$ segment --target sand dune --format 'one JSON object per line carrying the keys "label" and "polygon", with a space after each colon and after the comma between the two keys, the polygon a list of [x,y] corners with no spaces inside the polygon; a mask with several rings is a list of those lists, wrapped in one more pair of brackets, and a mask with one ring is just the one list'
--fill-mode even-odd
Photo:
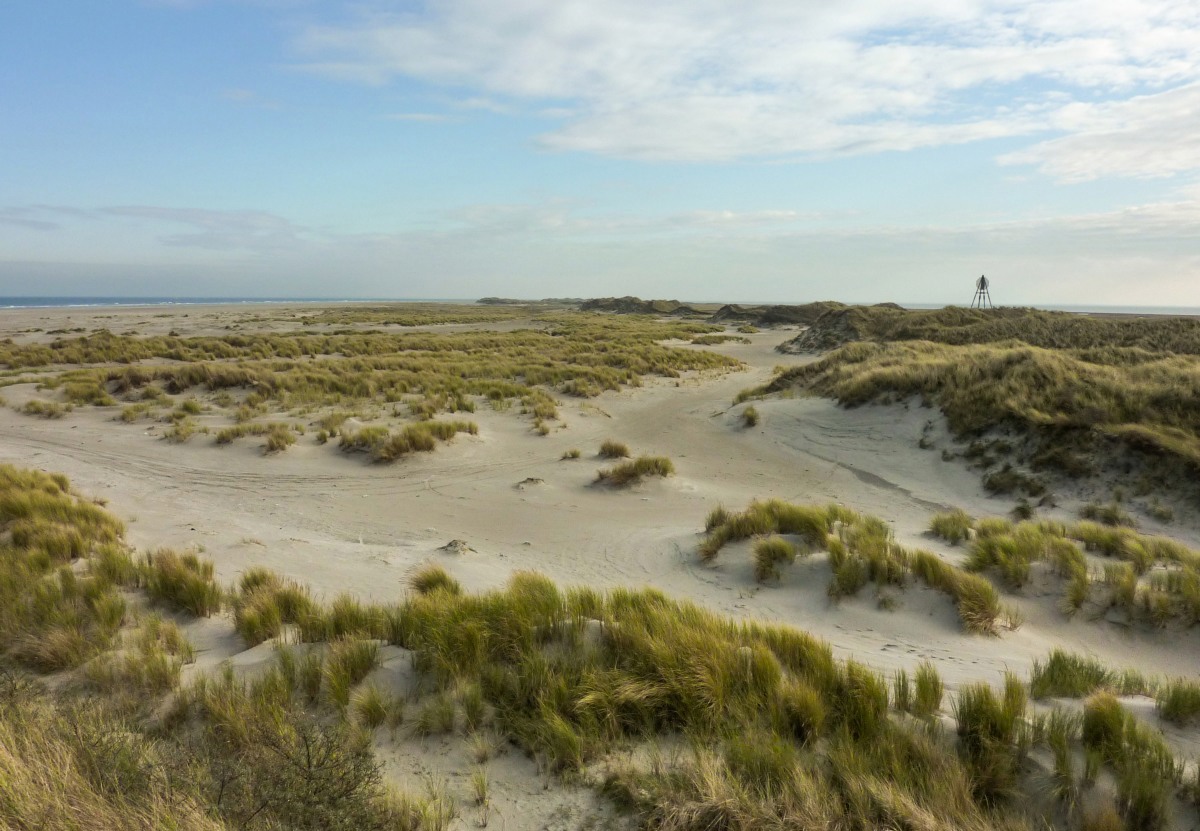
{"label": "sand dune", "polygon": [[[652,380],[640,388],[562,402],[562,425],[543,438],[511,414],[478,411],[479,436],[462,435],[437,451],[382,466],[305,437],[285,454],[265,456],[257,439],[216,448],[206,435],[178,445],[161,440],[162,425],[113,423],[113,409],[81,408],[58,422],[34,419],[0,407],[0,460],[68,474],[79,491],[102,498],[129,523],[128,539],[138,548],[201,546],[222,581],[233,581],[248,567],[262,565],[306,583],[328,598],[343,591],[378,602],[401,596],[413,571],[432,561],[444,567],[470,591],[499,586],[516,570],[537,570],[562,584],[651,586],[730,615],[793,624],[828,640],[838,653],[889,671],[933,660],[951,688],[966,681],[997,681],[1007,669],[1023,675],[1055,646],[1151,674],[1193,675],[1200,642],[1193,631],[1164,633],[1079,617],[1069,621],[1056,609],[1057,588],[1035,586],[1004,599],[1022,611],[1025,625],[992,638],[965,633],[947,596],[915,585],[899,593],[896,609],[882,610],[868,592],[834,605],[825,595],[829,571],[820,554],[788,570],[777,586],[755,583],[748,543],[730,545],[710,567],[695,557],[706,513],[718,504],[738,510],[755,498],[775,497],[794,502],[838,502],[889,521],[899,541],[960,560],[964,551],[935,542],[924,533],[932,513],[956,506],[976,515],[1005,514],[1012,503],[987,496],[975,471],[940,458],[952,441],[939,414],[915,403],[844,410],[821,398],[782,398],[756,402],[760,423],[747,429],[732,401],[739,390],[767,381],[776,365],[812,361],[812,356],[777,354],[774,347],[796,331],[776,330],[750,335],[751,343],[711,347],[744,361],[744,371]],[[512,755],[493,765],[495,815],[510,829],[562,827],[598,809],[589,791],[545,790],[531,761]],[[434,768],[455,777],[455,788],[467,793],[465,739],[381,739],[378,750],[393,779],[414,787]],[[670,456],[677,475],[621,490],[595,486],[598,447],[607,437],[626,442],[634,453]],[[225,620],[191,626],[199,657],[194,673],[230,659],[238,672],[252,672],[271,658],[269,643],[244,652]],[[222,313],[192,310],[188,321],[122,309],[123,326],[215,330]],[[39,311],[41,325],[96,324],[86,314]],[[33,395],[32,384],[5,389],[9,405]],[[1191,733],[1177,730],[1172,744],[1192,749]],[[466,543],[460,554],[444,548],[452,539]],[[581,459],[560,458],[576,447]],[[11,332],[14,316],[0,317]]]}

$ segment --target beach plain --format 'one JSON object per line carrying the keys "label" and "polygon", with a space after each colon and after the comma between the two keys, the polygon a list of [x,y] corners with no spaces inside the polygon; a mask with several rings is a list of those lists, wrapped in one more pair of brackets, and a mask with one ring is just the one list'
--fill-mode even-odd
{"label": "beach plain", "polygon": [[[815,827],[1191,828],[1197,799],[1198,522],[1195,321],[1109,322],[1008,312],[945,314],[825,307],[797,316],[612,305],[593,311],[557,304],[262,305],[0,310],[0,462],[6,462],[5,553],[29,558],[7,590],[30,615],[5,618],[5,729],[41,722],[40,745],[7,742],[13,771],[55,747],[78,764],[21,793],[76,791],[136,829],[185,815],[184,827],[303,827],[284,807],[300,780],[275,781],[266,793],[245,784],[298,747],[330,747],[343,800],[308,807],[327,827],[692,828]],[[138,764],[119,782],[97,779],[96,760],[134,753],[103,730],[85,742],[65,727],[80,706],[119,722],[144,756],[203,772],[175,803],[152,804]],[[36,827],[33,802],[0,804],[13,827]],[[209,759],[215,740],[236,747],[240,768],[226,770]],[[44,493],[53,505],[21,507],[24,492]],[[221,783],[241,783],[226,804],[211,797]],[[55,597],[29,594],[46,581],[61,586]],[[924,776],[897,778],[919,758]],[[70,486],[20,470],[66,475]]]}

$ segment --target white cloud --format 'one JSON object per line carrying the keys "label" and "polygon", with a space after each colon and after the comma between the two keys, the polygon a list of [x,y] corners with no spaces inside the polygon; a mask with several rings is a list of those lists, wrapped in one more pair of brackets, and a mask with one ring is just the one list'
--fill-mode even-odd
{"label": "white cloud", "polygon": [[1145,178],[1165,177],[1200,167],[1200,83],[1192,83],[1169,91],[1116,102],[1070,105],[1058,114],[1057,121],[1070,134],[1000,157],[1001,164],[1035,164],[1040,171],[1064,181],[1086,181],[1105,175],[1118,175]]}
{"label": "white cloud", "polygon": [[[1142,102],[1126,114],[1149,120],[1168,118],[1169,99],[1148,94],[1200,82],[1200,6],[1191,0],[893,0],[751,0],[736,5],[718,0],[505,0],[430,0],[416,11],[367,11],[348,23],[309,26],[297,42],[312,71],[379,85],[403,77],[551,107],[564,123],[541,139],[547,147],[637,158],[705,161],[752,157],[817,157],[914,148],[1072,129],[1073,107],[1118,107],[1134,95]],[[1111,156],[1090,152],[1100,174],[1153,175],[1162,159],[1146,167],[1132,150]],[[1200,153],[1191,143],[1173,153],[1172,170],[1200,168]],[[1080,179],[1079,174],[1040,162],[1051,174]]]}

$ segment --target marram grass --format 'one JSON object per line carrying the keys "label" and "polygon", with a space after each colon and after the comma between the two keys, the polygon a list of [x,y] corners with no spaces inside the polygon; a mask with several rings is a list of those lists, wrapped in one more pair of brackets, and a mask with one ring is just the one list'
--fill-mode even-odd
{"label": "marram grass", "polygon": [[[1055,827],[1062,815],[1021,793],[1020,763],[1032,743],[1082,743],[1115,778],[1120,816],[1131,828],[1160,829],[1164,802],[1180,777],[1166,746],[1103,698],[1089,699],[1079,734],[1057,722],[1037,728],[1026,714],[1025,687],[1011,676],[1000,691],[969,684],[954,698],[954,731],[943,731],[930,716],[943,709],[943,684],[932,666],[923,663],[910,681],[888,680],[862,663],[836,660],[828,644],[790,627],[730,619],[651,590],[561,589],[539,574],[517,573],[504,589],[469,595],[433,569],[426,572],[406,601],[380,608],[346,596],[322,604],[305,589],[261,569],[250,569],[224,597],[247,639],[275,636],[274,622],[249,624],[250,611],[328,642],[280,647],[276,664],[253,679],[217,671],[175,691],[175,666],[189,651],[177,628],[158,615],[127,622],[124,608],[95,605],[83,625],[115,627],[105,640],[87,642],[95,663],[87,699],[65,686],[55,693],[0,672],[0,822],[17,827],[192,828],[444,829],[457,810],[445,788],[432,786],[425,795],[389,794],[370,748],[370,732],[388,724],[422,734],[474,730],[478,757],[485,761],[503,739],[519,744],[548,768],[572,776],[594,760],[609,759],[601,789],[647,828],[904,828],[1027,829]],[[119,530],[71,496],[66,481],[0,467],[0,506],[18,506],[20,518],[45,517],[47,508],[86,537],[84,573],[68,579],[43,552],[8,545],[0,562],[43,563],[41,575],[63,591],[49,597],[58,613],[79,613],[74,598],[116,598],[119,588],[158,582],[161,601],[193,614],[191,581],[211,583],[211,567],[197,557],[157,555],[146,563],[118,554]],[[780,534],[819,541],[840,533],[881,579],[891,579],[894,554],[884,528],[839,508],[800,510],[781,504],[761,511]],[[409,709],[371,676],[383,641],[411,650],[426,693]],[[644,747],[683,736],[692,749],[655,765],[636,765],[617,748]],[[4,617],[3,646],[40,631],[43,620]],[[147,657],[142,666],[117,662],[131,651]],[[154,725],[128,715],[157,712]]]}

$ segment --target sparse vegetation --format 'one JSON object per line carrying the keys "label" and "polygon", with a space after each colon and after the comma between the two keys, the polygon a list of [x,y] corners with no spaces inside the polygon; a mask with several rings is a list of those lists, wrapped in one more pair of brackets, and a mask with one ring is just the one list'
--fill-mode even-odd
{"label": "sparse vegetation", "polygon": [[628,446],[624,443],[609,439],[603,442],[599,448],[598,455],[602,458],[614,459],[623,458],[627,458],[631,455]]}
{"label": "sparse vegetation", "polygon": [[25,414],[48,419],[59,419],[72,410],[71,405],[66,405],[56,402],[33,399],[26,402],[20,411]]}
{"label": "sparse vegetation", "polygon": [[793,563],[798,553],[798,548],[791,541],[779,536],[762,537],[754,544],[755,570],[756,579],[761,582],[771,579],[780,579],[780,565]]}
{"label": "sparse vegetation", "polygon": [[1136,527],[1136,520],[1114,500],[1111,504],[1103,505],[1094,502],[1086,505],[1080,510],[1080,516],[1085,519],[1096,521],[1109,526],[1121,526]]}
{"label": "sparse vegetation", "polygon": [[1160,686],[1156,696],[1157,709],[1162,718],[1173,723],[1182,725],[1194,723],[1200,715],[1200,683],[1192,680],[1177,679]]}
{"label": "sparse vegetation", "polygon": [[462,593],[461,585],[441,568],[433,564],[420,570],[411,578],[410,583],[413,591],[421,595],[430,595],[436,592],[443,592],[453,595],[458,595]]}
{"label": "sparse vegetation", "polygon": [[[0,364],[14,370],[25,367],[49,368],[34,379],[46,389],[62,388],[68,403],[35,402],[29,413],[57,418],[74,405],[105,406],[128,401],[119,418],[133,422],[160,407],[170,407],[168,439],[183,442],[224,416],[237,427],[273,413],[326,411],[316,419],[327,439],[338,434],[349,415],[383,404],[392,404],[392,419],[410,416],[426,422],[440,413],[473,412],[481,399],[502,410],[517,402],[540,434],[547,435],[559,414],[555,393],[587,397],[640,384],[647,375],[677,377],[685,371],[734,369],[740,362],[716,352],[665,346],[660,342],[720,331],[720,327],[689,321],[657,321],[650,317],[589,314],[542,306],[530,328],[501,332],[388,332],[377,330],[236,334],[224,337],[130,336],[101,331],[44,344],[0,343]],[[421,309],[381,309],[361,314],[384,322],[476,318],[467,310],[433,307]],[[313,326],[340,318],[360,322],[358,309],[325,311],[313,316]],[[285,449],[285,435],[271,432],[267,452]],[[384,455],[394,458],[411,451],[402,437]],[[217,428],[223,444],[245,434],[225,428]],[[485,314],[481,320],[510,319],[506,308],[499,319]]]}
{"label": "sparse vegetation", "polygon": [[397,432],[393,432],[382,426],[365,427],[353,432],[342,430],[339,445],[344,451],[363,451],[368,453],[373,461],[382,462],[393,461],[415,452],[430,452],[435,449],[438,441],[448,442],[458,433],[478,434],[478,427],[474,422],[462,421],[425,421],[405,426]]}
{"label": "sparse vegetation", "polygon": [[1110,693],[1102,692],[1091,697],[1085,704],[1082,726],[1082,742],[1088,751],[1096,754],[1114,769],[1117,781],[1118,807],[1128,827],[1153,831],[1166,828],[1169,820],[1168,796],[1171,785],[1179,781],[1180,773],[1171,752],[1158,732],[1140,724]]}
{"label": "sparse vegetation", "polygon": [[934,516],[930,524],[930,532],[940,538],[953,545],[957,544],[966,539],[973,526],[972,518],[964,511],[959,508],[951,512]]}
{"label": "sparse vegetation", "polygon": [[[827,550],[832,574],[827,593],[834,600],[857,594],[868,582],[884,586],[903,586],[911,575],[953,598],[965,627],[972,632],[993,633],[1005,612],[996,591],[989,581],[951,565],[930,552],[906,549],[895,542],[888,526],[878,518],[862,516],[840,505],[818,506],[794,505],[777,500],[755,501],[741,514],[712,513],[706,522],[706,537],[699,547],[700,560],[711,562],[724,546],[734,541],[772,534],[794,535],[800,537],[801,551]],[[755,547],[756,573],[764,579],[776,576],[782,559],[771,555],[761,560]]]}
{"label": "sparse vegetation", "polygon": [[756,426],[759,422],[759,414],[756,408],[752,405],[746,407],[742,413],[742,419],[744,426],[748,428]]}
{"label": "sparse vegetation", "polygon": [[610,468],[601,469],[597,473],[596,482],[614,487],[627,487],[637,484],[648,476],[661,477],[667,477],[674,474],[674,466],[670,458],[658,456],[641,456],[634,460],[620,464]]}
{"label": "sparse vegetation", "polygon": [[1084,698],[1101,689],[1119,695],[1154,694],[1155,684],[1134,671],[1116,671],[1093,659],[1055,649],[1045,661],[1035,660],[1031,674],[1030,687],[1032,696],[1037,699],[1052,697]]}

